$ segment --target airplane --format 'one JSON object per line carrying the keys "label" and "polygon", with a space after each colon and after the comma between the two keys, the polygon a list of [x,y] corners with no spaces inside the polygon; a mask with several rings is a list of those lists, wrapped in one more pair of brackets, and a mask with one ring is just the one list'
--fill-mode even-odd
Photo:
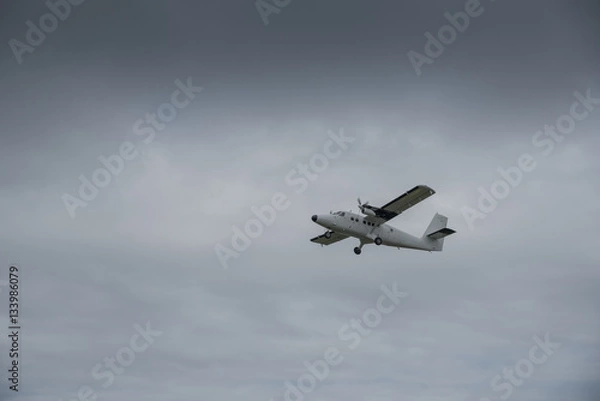
{"label": "airplane", "polygon": [[368,201],[364,203],[358,198],[358,207],[364,216],[350,212],[339,211],[321,215],[312,215],[311,220],[315,223],[327,229],[325,233],[310,240],[312,242],[323,245],[330,245],[350,237],[358,238],[361,244],[353,249],[356,255],[360,255],[363,245],[374,243],[378,246],[383,245],[392,247],[426,251],[442,251],[445,237],[455,233],[456,231],[447,227],[448,217],[436,213],[421,238],[410,235],[387,224],[387,222],[418,203],[435,194],[434,190],[425,185],[418,185],[381,207],[371,206]]}

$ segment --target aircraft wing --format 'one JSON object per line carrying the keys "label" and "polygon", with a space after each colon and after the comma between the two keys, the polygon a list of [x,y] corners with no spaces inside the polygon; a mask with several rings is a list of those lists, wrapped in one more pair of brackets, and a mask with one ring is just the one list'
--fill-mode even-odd
{"label": "aircraft wing", "polygon": [[[348,236],[343,234],[332,231],[327,231],[326,233],[311,239],[310,241],[313,242],[323,245],[330,245],[337,242],[342,240],[348,238]],[[327,238],[327,237],[329,233],[329,238]]]}
{"label": "aircraft wing", "polygon": [[376,214],[376,220],[380,221],[389,221],[411,207],[431,196],[436,192],[427,186],[423,185],[418,185],[395,199],[389,202],[380,208],[370,207]]}

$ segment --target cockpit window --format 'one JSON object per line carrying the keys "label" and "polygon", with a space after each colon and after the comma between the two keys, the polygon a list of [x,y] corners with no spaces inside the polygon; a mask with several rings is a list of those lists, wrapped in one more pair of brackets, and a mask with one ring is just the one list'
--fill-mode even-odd
{"label": "cockpit window", "polygon": [[344,217],[342,216],[345,216],[345,212],[341,212],[340,215],[340,216]]}

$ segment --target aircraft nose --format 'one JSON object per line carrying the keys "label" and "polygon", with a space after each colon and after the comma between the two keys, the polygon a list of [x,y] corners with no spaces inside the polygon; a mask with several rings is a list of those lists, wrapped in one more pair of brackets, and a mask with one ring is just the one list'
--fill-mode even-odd
{"label": "aircraft nose", "polygon": [[317,215],[313,215],[311,218],[313,222],[316,222],[317,220]]}

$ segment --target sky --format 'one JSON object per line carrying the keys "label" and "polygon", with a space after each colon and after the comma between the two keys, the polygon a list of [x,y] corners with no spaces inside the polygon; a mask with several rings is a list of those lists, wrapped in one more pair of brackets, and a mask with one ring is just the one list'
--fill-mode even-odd
{"label": "sky", "polygon": [[[439,0],[415,1],[318,0],[206,1],[28,0],[1,5],[0,100],[3,110],[0,122],[0,273],[1,365],[0,400],[52,401],[97,400],[400,401],[597,400],[600,393],[600,283],[597,220],[600,196],[597,128],[600,123],[600,8],[595,1]],[[324,248],[308,240],[325,232],[309,218],[333,210],[357,210],[357,197],[379,207],[417,185],[429,185],[437,193],[389,222],[397,228],[420,237],[436,212],[445,215],[457,233],[445,239],[443,252],[427,252],[366,245],[359,256],[352,253],[359,240],[351,238]],[[9,337],[10,279],[18,292],[18,342]],[[17,362],[16,383],[8,369]]]}

